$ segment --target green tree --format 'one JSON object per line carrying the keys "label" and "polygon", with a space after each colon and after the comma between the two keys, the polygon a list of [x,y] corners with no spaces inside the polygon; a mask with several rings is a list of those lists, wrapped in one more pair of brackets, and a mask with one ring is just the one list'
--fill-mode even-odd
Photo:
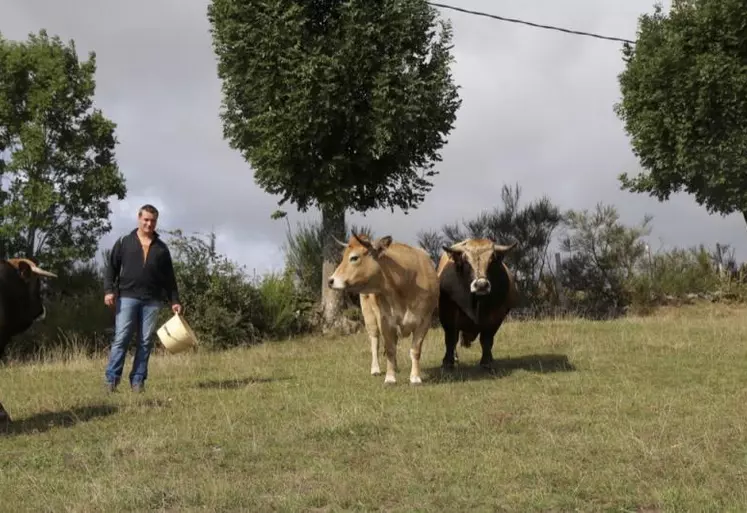
{"label": "green tree", "polygon": [[565,233],[560,239],[561,249],[570,255],[563,262],[561,276],[564,288],[571,292],[574,300],[582,315],[598,318],[613,315],[619,315],[631,300],[630,282],[646,251],[646,244],[642,237],[650,235],[652,218],[646,215],[639,226],[629,227],[621,223],[617,210],[614,206],[598,203],[593,211],[568,211],[564,216]]}
{"label": "green tree", "polygon": [[[332,238],[344,239],[346,210],[363,212],[378,208],[416,209],[432,186],[431,179],[447,134],[452,130],[460,100],[450,73],[452,31],[449,22],[437,20],[437,11],[422,0],[212,0],[207,12],[218,62],[218,76],[222,80],[224,136],[233,149],[238,149],[254,171],[255,181],[268,193],[280,195],[279,206],[291,201],[302,212],[313,206],[321,210],[324,239],[324,276],[331,274],[339,248]],[[337,318],[344,296],[321,285],[324,320],[329,324]]]}
{"label": "green tree", "polygon": [[0,178],[0,237],[5,244],[2,253],[38,258],[51,264],[89,259],[95,256],[100,237],[111,230],[109,200],[113,195],[123,200],[126,193],[125,182],[115,160],[115,124],[93,107],[96,64],[95,53],[91,52],[87,61],[79,62],[73,41],[66,44],[42,30],[37,34],[30,34],[27,41],[10,41],[0,37]]}
{"label": "green tree", "polygon": [[661,201],[667,200],[670,194],[685,191],[711,213],[729,214],[741,211],[747,223],[747,87],[747,11],[743,0],[674,0],[669,14],[664,14],[658,4],[653,13],[640,16],[638,37],[634,47],[628,44],[624,48],[625,70],[618,76],[623,100],[614,106],[632,140],[632,146],[645,172],[633,178],[620,174],[623,189],[651,195]]}

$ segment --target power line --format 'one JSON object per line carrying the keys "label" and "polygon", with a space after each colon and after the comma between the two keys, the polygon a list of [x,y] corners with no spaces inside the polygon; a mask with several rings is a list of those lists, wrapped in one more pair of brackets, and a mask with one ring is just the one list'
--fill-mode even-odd
{"label": "power line", "polygon": [[555,26],[540,24],[523,20],[505,17],[461,8],[449,5],[433,2],[426,2],[435,7],[458,11],[463,13],[485,17],[507,22],[521,24],[533,27],[557,31],[575,35],[591,37],[599,39],[622,42],[624,43],[635,44],[635,42],[631,40],[581,31],[573,30]]}

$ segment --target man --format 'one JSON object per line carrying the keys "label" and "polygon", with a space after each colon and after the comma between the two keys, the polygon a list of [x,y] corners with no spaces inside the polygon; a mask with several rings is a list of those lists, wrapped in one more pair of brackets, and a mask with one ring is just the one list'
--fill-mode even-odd
{"label": "man", "polygon": [[179,314],[182,310],[170,251],[156,231],[159,212],[154,206],[146,204],[138,211],[138,228],[118,239],[112,249],[104,278],[105,304],[110,307],[115,307],[115,333],[105,374],[106,386],[110,392],[115,391],[120,381],[130,339],[137,327],[138,336],[133,365],[129,378],[133,392],[142,392],[147,378],[149,357],[152,350],[158,315],[164,299],[169,302],[174,313]]}

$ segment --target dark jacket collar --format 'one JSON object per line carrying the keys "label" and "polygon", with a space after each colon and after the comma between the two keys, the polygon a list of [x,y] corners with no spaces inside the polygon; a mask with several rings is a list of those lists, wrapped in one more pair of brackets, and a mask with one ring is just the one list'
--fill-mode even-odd
{"label": "dark jacket collar", "polygon": [[[154,240],[159,239],[160,237],[159,233],[156,231],[154,231],[153,236],[154,236]],[[130,232],[131,235],[136,236],[137,234],[137,227]]]}

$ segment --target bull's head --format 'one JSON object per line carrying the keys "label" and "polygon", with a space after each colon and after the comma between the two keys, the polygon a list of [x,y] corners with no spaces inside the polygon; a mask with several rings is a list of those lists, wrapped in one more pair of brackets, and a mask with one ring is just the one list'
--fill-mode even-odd
{"label": "bull's head", "polygon": [[501,265],[505,255],[516,246],[516,242],[509,245],[499,245],[488,239],[469,239],[448,247],[444,246],[443,248],[453,261],[459,274],[468,280],[470,284],[470,292],[478,296],[489,295],[492,285],[489,279],[491,266],[496,265]]}
{"label": "bull's head", "polygon": [[368,293],[378,290],[382,279],[382,272],[379,260],[393,241],[391,236],[385,236],[372,243],[367,237],[353,234],[347,244],[335,239],[344,249],[341,262],[328,280],[328,287],[337,290],[347,290],[354,293]]}
{"label": "bull's head", "polygon": [[41,277],[48,277],[57,278],[57,275],[48,271],[39,268],[33,261],[23,258],[8,259],[8,263],[16,269],[26,286],[26,292],[28,295],[28,305],[30,309],[28,313],[31,319],[36,321],[43,320],[46,315],[46,310],[42,302],[41,287]]}

